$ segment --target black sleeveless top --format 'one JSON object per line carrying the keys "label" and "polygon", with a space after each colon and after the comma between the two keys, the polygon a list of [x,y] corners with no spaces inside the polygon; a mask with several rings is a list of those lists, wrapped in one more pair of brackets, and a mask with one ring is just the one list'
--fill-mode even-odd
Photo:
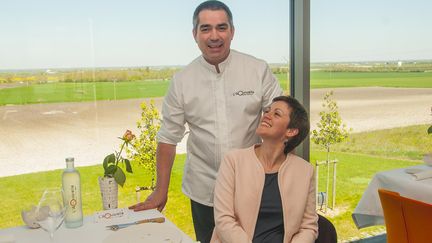
{"label": "black sleeveless top", "polygon": [[271,174],[265,174],[265,181],[261,201],[260,208],[252,242],[255,243],[282,243],[284,236],[284,231],[283,212],[281,198],[279,189],[278,184],[278,173]]}

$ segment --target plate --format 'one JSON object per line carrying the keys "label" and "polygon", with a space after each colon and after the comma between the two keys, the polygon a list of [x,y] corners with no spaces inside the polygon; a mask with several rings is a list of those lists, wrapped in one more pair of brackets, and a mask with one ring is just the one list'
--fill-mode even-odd
{"label": "plate", "polygon": [[179,230],[173,227],[169,226],[165,224],[155,223],[146,223],[132,226],[121,229],[112,233],[104,239],[103,243],[118,243],[122,242],[127,243],[180,243],[182,239],[182,235],[180,234]]}

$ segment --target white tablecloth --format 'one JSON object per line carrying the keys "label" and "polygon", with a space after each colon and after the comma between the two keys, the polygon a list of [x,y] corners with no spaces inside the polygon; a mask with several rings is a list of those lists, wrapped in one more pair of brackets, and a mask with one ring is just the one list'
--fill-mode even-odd
{"label": "white tablecloth", "polygon": [[[135,212],[129,210],[128,214],[128,218],[118,219],[114,219],[110,222],[102,222],[96,223],[93,215],[85,217],[83,226],[73,229],[66,228],[63,224],[54,234],[54,242],[69,243],[102,243],[106,237],[114,232],[106,229],[105,226],[120,223],[126,223],[149,218],[159,217],[163,216],[158,210],[150,210]],[[41,229],[31,229],[24,226],[19,227],[9,228],[0,230],[0,243],[4,242],[25,243],[44,243],[49,242],[49,234]],[[182,235],[182,243],[195,243],[192,239],[179,229]],[[176,228],[174,224],[168,220],[163,223]],[[12,239],[15,241],[8,241],[5,239]]]}
{"label": "white tablecloth", "polygon": [[[402,196],[411,198],[428,203],[432,203],[432,178],[420,180],[415,180],[414,176],[405,172],[406,168],[391,170],[377,173],[373,178],[358,204],[352,216],[357,228],[362,228],[375,225],[384,225],[383,213],[378,193],[378,189],[381,188],[392,191],[399,192]],[[425,170],[432,170],[432,167],[424,165],[419,165],[408,168],[413,168]]]}

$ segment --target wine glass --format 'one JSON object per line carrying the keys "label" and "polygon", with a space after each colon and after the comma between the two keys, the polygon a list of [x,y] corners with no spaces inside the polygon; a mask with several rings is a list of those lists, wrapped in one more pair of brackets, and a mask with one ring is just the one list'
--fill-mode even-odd
{"label": "wine glass", "polygon": [[60,227],[64,220],[66,208],[63,201],[63,190],[56,188],[51,188],[45,190],[40,200],[36,210],[36,220],[39,225],[46,231],[50,234],[50,239],[53,243],[53,236],[55,231]]}

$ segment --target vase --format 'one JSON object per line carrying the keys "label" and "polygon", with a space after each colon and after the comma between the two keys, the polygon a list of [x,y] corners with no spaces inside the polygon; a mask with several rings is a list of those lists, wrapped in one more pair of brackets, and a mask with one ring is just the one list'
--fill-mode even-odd
{"label": "vase", "polygon": [[113,177],[99,177],[98,179],[100,188],[103,206],[103,210],[116,209],[118,206],[118,185]]}

